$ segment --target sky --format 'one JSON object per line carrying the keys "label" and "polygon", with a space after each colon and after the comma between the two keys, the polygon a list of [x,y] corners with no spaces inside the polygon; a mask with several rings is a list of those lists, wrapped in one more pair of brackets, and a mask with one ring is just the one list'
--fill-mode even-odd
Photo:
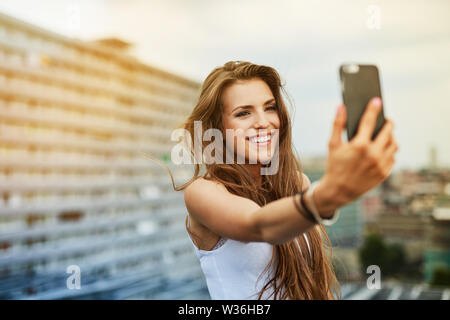
{"label": "sky", "polygon": [[114,36],[133,43],[133,54],[146,63],[181,75],[199,82],[203,81],[212,70],[230,60],[242,60],[274,67],[279,73],[295,109],[293,115],[293,134],[294,144],[301,157],[326,156],[328,143],[337,106],[342,102],[339,83],[338,69],[340,64],[350,62],[376,64],[380,71],[382,92],[386,116],[395,123],[394,134],[399,145],[394,169],[418,169],[428,165],[431,146],[436,148],[438,166],[450,167],[450,1],[444,0],[385,0],[309,1],[221,0],[50,0],[0,0],[0,12],[67,36],[85,40]]}

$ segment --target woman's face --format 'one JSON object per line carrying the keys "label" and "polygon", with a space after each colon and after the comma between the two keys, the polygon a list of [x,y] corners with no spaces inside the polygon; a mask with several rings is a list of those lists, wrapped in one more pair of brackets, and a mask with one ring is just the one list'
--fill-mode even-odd
{"label": "woman's face", "polygon": [[[222,96],[224,108],[223,113],[223,127],[226,135],[227,129],[232,129],[234,136],[234,149],[231,149],[241,157],[245,157],[247,163],[264,163],[268,162],[273,156],[278,143],[280,120],[275,99],[268,85],[262,80],[258,78],[248,80],[239,80],[225,89]],[[227,139],[227,148],[231,145]]]}

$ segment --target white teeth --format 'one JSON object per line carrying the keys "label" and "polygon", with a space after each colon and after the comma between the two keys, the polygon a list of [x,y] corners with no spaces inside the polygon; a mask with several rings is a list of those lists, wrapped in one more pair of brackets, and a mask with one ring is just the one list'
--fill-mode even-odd
{"label": "white teeth", "polygon": [[269,134],[268,136],[262,137],[255,137],[250,139],[251,142],[256,143],[260,143],[268,141],[272,138],[271,137]]}

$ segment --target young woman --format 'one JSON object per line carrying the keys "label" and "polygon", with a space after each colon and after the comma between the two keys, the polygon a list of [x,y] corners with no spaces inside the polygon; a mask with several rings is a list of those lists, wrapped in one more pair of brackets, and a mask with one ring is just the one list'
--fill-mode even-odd
{"label": "young woman", "polygon": [[[196,164],[193,178],[180,187],[173,187],[178,191],[183,190],[187,212],[186,227],[203,270],[212,299],[340,299],[339,286],[331,264],[331,246],[322,222],[334,217],[338,208],[354,200],[386,179],[390,173],[398,147],[393,135],[393,123],[389,119],[375,140],[370,139],[380,107],[380,99],[373,99],[363,116],[356,137],[346,144],[340,138],[346,122],[345,106],[340,105],[335,118],[329,148],[326,171],[313,192],[302,193],[310,188],[310,181],[303,171],[292,145],[291,120],[281,94],[284,89],[276,70],[267,66],[238,61],[232,61],[213,70],[204,81],[197,104],[183,126],[190,134],[192,146],[195,142],[194,121],[201,121],[201,138],[206,130],[215,128],[224,134],[221,143],[226,153],[249,160],[244,163],[236,161],[226,161],[224,153],[217,153],[224,161]],[[276,173],[261,174],[261,169],[269,167],[276,158],[277,164]],[[232,139],[227,139],[226,130],[237,132]],[[204,150],[211,141],[201,141]],[[244,147],[239,149],[239,142]]]}

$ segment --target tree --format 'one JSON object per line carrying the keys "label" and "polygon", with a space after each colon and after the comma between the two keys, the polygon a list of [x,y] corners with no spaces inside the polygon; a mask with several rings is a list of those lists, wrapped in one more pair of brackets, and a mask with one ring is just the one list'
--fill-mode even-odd
{"label": "tree", "polygon": [[383,276],[390,276],[399,274],[406,266],[405,250],[402,244],[386,244],[381,235],[377,234],[367,234],[361,247],[358,252],[363,274],[365,275],[368,266],[372,265],[376,265],[380,267]]}
{"label": "tree", "polygon": [[389,270],[387,270],[389,274],[396,275],[403,271],[406,266],[406,258],[404,246],[400,244],[396,243],[393,244],[389,245],[388,244],[387,258]]}
{"label": "tree", "polygon": [[450,268],[444,265],[439,265],[433,269],[431,284],[431,285],[436,286],[444,286],[449,287],[450,285]]}

